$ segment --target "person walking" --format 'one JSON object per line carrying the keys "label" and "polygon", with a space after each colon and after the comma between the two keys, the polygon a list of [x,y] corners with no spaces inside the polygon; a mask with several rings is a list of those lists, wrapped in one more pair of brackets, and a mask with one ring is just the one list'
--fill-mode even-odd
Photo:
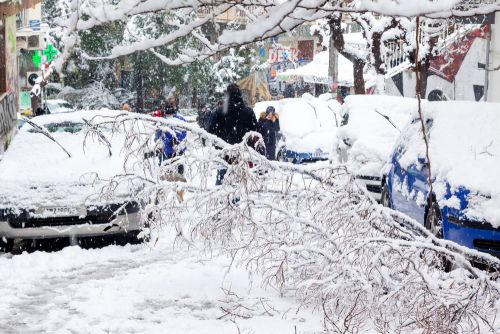
{"label": "person walking", "polygon": [[[243,140],[245,134],[251,131],[257,131],[258,126],[256,117],[252,108],[246,106],[243,100],[240,87],[234,83],[228,85],[223,105],[215,110],[211,124],[209,126],[208,132],[217,136],[231,145],[239,143]],[[228,169],[220,169],[217,174],[216,185],[221,185],[227,170]],[[225,159],[229,163],[230,161],[229,156]]]}
{"label": "person walking", "polygon": [[[158,130],[155,135],[155,141],[162,139],[163,143],[163,150],[160,155],[159,160],[160,166],[166,161],[172,162],[184,153],[185,149],[179,147],[180,143],[186,138],[187,134],[185,130],[174,129],[175,133],[175,137],[171,132]],[[182,116],[178,114],[175,105],[167,103],[162,116],[161,111],[155,111],[152,116],[160,117],[164,116],[166,118],[175,118],[185,122],[186,120]],[[178,166],[178,173],[182,175],[184,174],[184,167],[182,164]]]}
{"label": "person walking", "polygon": [[269,160],[276,160],[276,146],[278,134],[280,130],[279,119],[278,115],[275,110],[274,106],[267,106],[266,111],[261,113],[258,121],[259,131],[263,138],[266,148],[266,158]]}

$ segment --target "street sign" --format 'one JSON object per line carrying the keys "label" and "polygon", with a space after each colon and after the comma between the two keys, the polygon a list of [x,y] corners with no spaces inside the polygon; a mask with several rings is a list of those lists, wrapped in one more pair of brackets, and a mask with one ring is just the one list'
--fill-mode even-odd
{"label": "street sign", "polygon": [[33,19],[28,21],[29,28],[30,28],[34,31],[40,31],[40,27],[41,21],[38,19]]}

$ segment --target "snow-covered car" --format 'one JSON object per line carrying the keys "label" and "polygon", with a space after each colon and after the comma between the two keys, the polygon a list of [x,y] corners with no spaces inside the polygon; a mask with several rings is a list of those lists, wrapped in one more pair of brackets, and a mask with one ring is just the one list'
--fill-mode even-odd
{"label": "snow-covered car", "polygon": [[[437,236],[454,241],[465,246],[500,256],[500,104],[468,102],[427,102],[423,107],[429,145],[429,163],[426,158],[426,147],[423,139],[420,119],[416,117],[404,130],[395,147],[384,184],[382,196],[382,204],[403,212],[421,223]],[[433,190],[431,194],[429,183],[429,174],[432,178]]]}
{"label": "snow-covered car", "polygon": [[392,148],[398,137],[402,128],[411,120],[411,114],[417,109],[417,100],[408,98],[374,95],[355,95],[347,97],[341,111],[342,119],[341,125],[337,132],[336,152],[340,163],[347,163],[355,174],[359,183],[366,187],[369,192],[376,200],[380,200],[382,189],[381,183],[382,179],[382,168],[389,159]]}
{"label": "snow-covered car", "polygon": [[52,114],[74,112],[76,111],[74,106],[68,102],[64,100],[58,99],[50,99],[44,101],[46,110],[47,110],[47,113]]}
{"label": "snow-covered car", "polygon": [[126,165],[134,169],[134,161],[126,161],[123,149],[123,136],[117,133],[101,131],[99,136],[86,136],[85,121],[94,117],[118,115],[119,112],[101,110],[103,111],[79,111],[71,113],[38,116],[30,120],[25,119],[26,123],[19,131],[0,163],[0,241],[2,248],[9,250],[13,243],[13,239],[28,239],[114,235],[136,235],[139,229],[139,206],[130,199],[130,193],[142,184],[118,184],[116,188],[109,192],[101,192],[112,178],[123,173]]}
{"label": "snow-covered car", "polygon": [[95,110],[103,108],[107,108],[117,110],[121,109],[122,105],[114,94],[101,83],[96,82],[81,89],[75,89],[69,86],[64,87],[57,96],[58,99],[62,99],[67,101],[74,105],[78,110],[83,109]]}
{"label": "snow-covered car", "polygon": [[265,111],[268,106],[273,106],[279,115],[281,139],[279,141],[277,147],[277,160],[291,162],[296,164],[326,160],[329,158],[332,146],[336,138],[336,130],[340,122],[339,118],[340,104],[326,94],[317,98],[309,94],[304,94],[302,98],[289,98],[276,101],[265,101],[257,103],[254,108],[257,118]]}

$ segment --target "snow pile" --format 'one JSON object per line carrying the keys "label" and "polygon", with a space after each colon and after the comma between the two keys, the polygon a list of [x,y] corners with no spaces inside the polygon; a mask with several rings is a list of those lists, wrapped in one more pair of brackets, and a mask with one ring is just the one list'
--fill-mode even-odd
{"label": "snow pile", "polygon": [[275,291],[261,289],[259,277],[250,278],[243,268],[226,271],[229,261],[227,257],[215,254],[209,256],[200,254],[200,245],[175,244],[172,230],[163,232],[161,239],[153,246],[112,246],[101,249],[84,250],[74,246],[55,253],[44,253],[22,254],[10,258],[4,255],[0,257],[0,278],[4,283],[0,287],[4,307],[0,308],[0,318],[6,319],[0,323],[0,333],[123,333],[220,334],[249,333],[294,333],[295,326],[298,333],[321,332],[321,317],[298,307],[290,295],[282,297]]}
{"label": "snow pile", "polygon": [[281,132],[284,137],[284,141],[288,149],[301,153],[308,153],[313,152],[319,148],[325,152],[330,152],[335,140],[336,127],[339,122],[338,117],[340,106],[338,102],[332,99],[316,98],[311,95],[306,93],[302,98],[294,98],[284,99],[277,101],[265,101],[257,103],[254,110],[258,118],[262,111],[265,111],[266,107],[270,105],[274,106],[279,114]]}
{"label": "snow pile", "polygon": [[[360,175],[379,176],[384,163],[389,160],[395,142],[400,134],[400,130],[410,121],[412,115],[417,109],[417,100],[408,98],[374,95],[369,96],[348,96],[342,108],[343,117],[347,120],[347,124],[339,128],[338,135],[340,148],[347,150],[347,161],[355,173]],[[388,116],[394,125],[386,119],[382,115]]]}
{"label": "snow pile", "polygon": [[[474,217],[480,217],[485,219],[496,226],[500,226],[500,181],[498,174],[500,163],[500,104],[469,102],[429,102],[424,104],[425,117],[433,120],[429,125],[430,156],[432,175],[435,179],[436,189],[446,189],[438,185],[448,182],[452,187],[452,192],[460,186],[470,190],[473,195],[477,194],[483,197],[469,213]],[[422,138],[420,122],[414,122],[405,131],[405,138],[412,138],[406,151],[402,156],[400,162],[404,168],[416,163],[419,157],[425,158],[425,145]],[[442,199],[445,194],[438,191],[437,195]]]}

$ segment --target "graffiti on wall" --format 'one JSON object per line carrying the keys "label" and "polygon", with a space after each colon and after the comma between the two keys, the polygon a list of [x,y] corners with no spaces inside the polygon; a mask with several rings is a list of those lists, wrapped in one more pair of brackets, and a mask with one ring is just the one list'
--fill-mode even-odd
{"label": "graffiti on wall", "polygon": [[17,119],[16,110],[16,103],[15,94],[8,94],[4,99],[0,100],[0,139],[6,136],[14,127]]}
{"label": "graffiti on wall", "polygon": [[294,62],[298,60],[299,51],[295,48],[269,48],[268,53],[268,61],[269,63],[273,63],[287,61],[292,61]]}
{"label": "graffiti on wall", "polygon": [[16,35],[16,16],[14,15],[12,16],[6,17],[5,22],[6,44],[6,51],[5,56],[7,73],[6,74],[7,91],[12,93],[17,91],[18,84],[17,65]]}

